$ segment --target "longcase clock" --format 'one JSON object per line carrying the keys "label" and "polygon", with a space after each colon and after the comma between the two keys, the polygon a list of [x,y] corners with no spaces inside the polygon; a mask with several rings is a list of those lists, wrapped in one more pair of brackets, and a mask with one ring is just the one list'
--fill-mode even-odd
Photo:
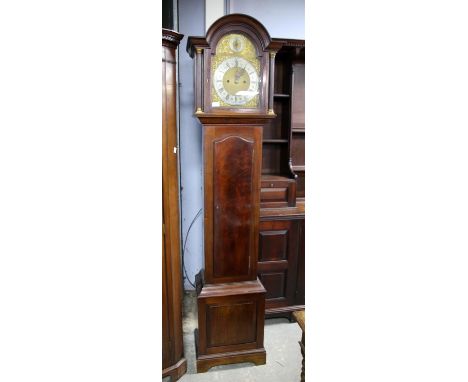
{"label": "longcase clock", "polygon": [[189,37],[187,50],[195,62],[195,115],[202,124],[203,138],[204,200],[204,234],[205,262],[204,269],[197,278],[198,330],[196,334],[197,370],[203,372],[216,365],[243,362],[266,363],[266,354],[263,344],[265,297],[265,289],[257,277],[259,220],[262,156],[262,133],[264,125],[275,116],[273,109],[273,99],[274,57],[281,44],[272,40],[263,25],[248,15],[233,14],[221,18],[212,25],[204,37]]}

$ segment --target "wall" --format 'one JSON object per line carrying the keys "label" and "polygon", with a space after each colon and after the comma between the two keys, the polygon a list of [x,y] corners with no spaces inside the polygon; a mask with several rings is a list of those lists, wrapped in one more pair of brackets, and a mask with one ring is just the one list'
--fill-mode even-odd
{"label": "wall", "polygon": [[[205,12],[205,0],[179,0],[179,32],[185,35],[179,49],[180,115],[179,120],[181,205],[182,245],[186,242],[184,261],[187,275],[184,274],[184,285],[186,289],[194,289],[186,277],[193,283],[196,275],[203,266],[203,213],[193,222],[203,205],[202,163],[201,126],[198,121],[193,115],[194,111],[194,63],[186,51],[187,36],[203,36],[210,25],[205,25],[206,14],[208,14],[208,20],[212,20],[214,12],[219,12],[219,7],[211,8],[209,12]],[[230,0],[228,13],[244,13],[254,17],[264,24],[272,37],[296,38],[300,39],[304,38],[304,0],[291,0],[286,2],[281,0],[259,0],[255,1],[243,0]],[[208,0],[211,5],[214,0]],[[224,4],[224,0],[217,1]],[[192,223],[188,237],[187,234]]]}
{"label": "wall", "polygon": [[[205,13],[204,0],[179,0],[179,32],[185,35],[179,46],[179,136],[180,158],[181,212],[182,247],[186,243],[186,249],[184,255],[184,262],[188,277],[193,283],[195,274],[202,268],[203,260],[203,239],[202,224],[203,216],[199,216],[193,225],[187,239],[187,232],[194,218],[203,205],[202,178],[202,166],[201,127],[193,115],[194,109],[194,63],[186,51],[187,37],[205,35],[204,24]],[[194,289],[184,277],[184,286],[188,289]]]}
{"label": "wall", "polygon": [[305,39],[304,14],[304,0],[257,0],[253,1],[249,0],[229,0],[229,13],[242,13],[247,14],[255,18],[263,24],[270,34],[271,37],[277,37]]}

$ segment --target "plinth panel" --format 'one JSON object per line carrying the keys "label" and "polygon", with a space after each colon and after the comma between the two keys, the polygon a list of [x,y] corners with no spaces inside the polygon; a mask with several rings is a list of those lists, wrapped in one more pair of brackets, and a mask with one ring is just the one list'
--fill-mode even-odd
{"label": "plinth panel", "polygon": [[208,306],[207,311],[207,325],[210,329],[208,332],[207,347],[213,347],[255,342],[256,338],[256,303],[252,301],[245,302]]}
{"label": "plinth panel", "polygon": [[[237,283],[217,284],[206,285],[201,288],[198,297],[198,318],[199,324],[197,342],[197,361],[203,360],[204,369],[207,365],[222,364],[236,362],[264,362],[265,357],[263,345],[264,333],[264,320],[265,290],[262,284],[257,280]],[[255,361],[251,358],[255,353]]]}

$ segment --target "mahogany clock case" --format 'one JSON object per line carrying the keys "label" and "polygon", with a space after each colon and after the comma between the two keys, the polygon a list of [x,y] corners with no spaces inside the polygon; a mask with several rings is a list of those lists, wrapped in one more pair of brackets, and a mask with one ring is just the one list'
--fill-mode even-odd
{"label": "mahogany clock case", "polygon": [[[303,40],[271,39],[264,26],[250,16],[236,14],[225,16],[215,22],[204,37],[188,37],[187,50],[195,62],[195,115],[202,125],[203,147],[205,268],[197,278],[198,323],[199,327],[196,337],[197,368],[201,373],[216,365],[241,362],[264,363],[266,354],[263,345],[264,317],[289,316],[295,310],[304,309],[304,228],[305,194],[304,185],[305,171],[304,152],[305,134],[304,111],[304,57],[305,45]],[[225,37],[235,33],[245,35],[255,47],[260,64],[259,73],[261,80],[258,103],[253,107],[213,103],[214,96],[212,82],[217,45]]]}
{"label": "mahogany clock case", "polygon": [[[257,275],[262,157],[262,133],[266,123],[275,116],[272,110],[273,69],[274,55],[279,44],[272,40],[262,24],[249,16],[236,14],[222,17],[211,26],[205,37],[189,37],[187,51],[195,60],[195,115],[202,124],[203,146],[205,268],[197,284],[198,320],[198,332],[196,337],[197,371],[202,372],[215,365],[242,362],[251,362],[262,364],[266,362],[266,353],[263,345],[265,290]],[[212,62],[219,52],[218,45],[226,36],[243,35],[250,42],[243,45],[253,44],[257,57],[252,60],[252,67],[258,59],[258,76],[261,80],[257,103],[252,107],[240,107],[236,104],[219,105],[213,102],[214,94],[212,81],[214,68]],[[233,49],[231,55],[243,54]]]}

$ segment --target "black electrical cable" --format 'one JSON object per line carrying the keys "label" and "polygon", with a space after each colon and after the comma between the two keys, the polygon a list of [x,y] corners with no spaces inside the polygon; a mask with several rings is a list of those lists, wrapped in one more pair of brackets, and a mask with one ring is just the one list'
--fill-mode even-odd
{"label": "black electrical cable", "polygon": [[190,225],[185,236],[184,243],[182,249],[182,265],[185,276],[185,277],[192,287],[196,288],[195,284],[191,282],[191,281],[188,276],[185,266],[185,250],[187,242],[188,237],[191,229],[193,225],[197,219],[201,214],[203,209],[201,208],[197,213],[193,219]]}

